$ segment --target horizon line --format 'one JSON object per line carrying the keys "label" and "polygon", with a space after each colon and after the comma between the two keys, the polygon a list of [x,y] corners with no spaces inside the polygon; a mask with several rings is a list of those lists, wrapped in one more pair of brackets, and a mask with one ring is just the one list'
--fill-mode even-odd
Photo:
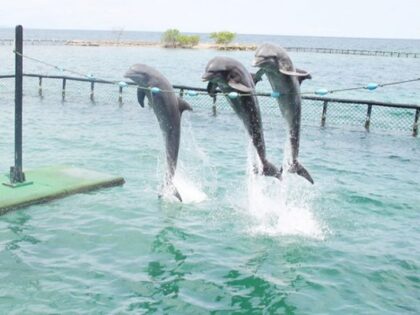
{"label": "horizon line", "polygon": [[[272,36],[295,37],[308,37],[331,38],[358,39],[369,39],[392,40],[420,40],[420,38],[400,37],[363,37],[350,35],[348,36],[324,35],[297,35],[287,34],[289,35],[281,34],[272,34],[250,33],[238,33],[234,32],[235,34],[240,35],[266,36]],[[63,31],[93,31],[114,32],[118,31],[127,32],[136,32],[159,33],[164,33],[167,29],[162,31],[142,30],[135,30],[120,28],[115,27],[114,29],[92,29],[70,28],[48,28],[28,27],[24,27],[24,29],[33,30]],[[213,32],[203,32],[181,31],[185,33],[200,34],[209,34]],[[12,30],[15,28],[2,25],[0,25],[0,29],[8,29]],[[225,30],[218,30],[221,31],[227,31]]]}

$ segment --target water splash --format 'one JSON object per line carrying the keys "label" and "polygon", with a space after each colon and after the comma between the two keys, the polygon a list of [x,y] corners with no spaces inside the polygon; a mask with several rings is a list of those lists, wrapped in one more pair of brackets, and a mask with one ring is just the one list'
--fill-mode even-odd
{"label": "water splash", "polygon": [[[209,198],[204,191],[203,186],[206,172],[202,172],[208,167],[208,158],[206,152],[199,146],[195,140],[194,132],[189,115],[186,112],[183,117],[183,132],[184,134],[181,139],[180,152],[177,169],[173,181],[173,183],[181,197],[184,204],[193,203],[199,203]],[[163,187],[161,194],[162,198],[168,201],[180,201],[174,196],[172,187]],[[157,173],[161,178],[166,176],[160,173],[158,168]]]}
{"label": "water splash", "polygon": [[248,192],[248,203],[247,207],[252,221],[250,228],[250,233],[254,235],[265,235],[272,236],[285,235],[300,236],[318,239],[324,239],[325,235],[325,228],[318,221],[313,212],[312,205],[314,191],[310,185],[294,174],[289,174],[285,171],[281,182],[276,179],[255,174],[254,169],[255,165],[261,170],[261,164],[254,151],[251,147],[248,153],[248,180],[247,184]]}
{"label": "water splash", "polygon": [[182,198],[184,203],[198,203],[203,201],[208,198],[206,194],[203,191],[198,182],[192,180],[185,175],[182,170],[178,169],[174,179],[174,184]]}

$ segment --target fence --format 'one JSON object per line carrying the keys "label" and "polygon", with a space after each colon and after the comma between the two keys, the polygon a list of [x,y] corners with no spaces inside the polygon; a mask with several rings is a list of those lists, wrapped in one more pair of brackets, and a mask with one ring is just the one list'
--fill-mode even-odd
{"label": "fence", "polygon": [[[357,130],[392,133],[404,133],[418,136],[418,130],[420,111],[420,105],[410,104],[401,104],[360,100],[310,96],[303,96],[302,113],[302,123],[306,125],[326,127],[336,127]],[[122,106],[130,103],[137,104],[135,84],[127,82],[127,86],[119,86],[110,81],[68,76],[56,76],[36,74],[24,74],[24,97],[57,97],[57,101],[69,101],[81,103],[92,102],[99,104],[118,104]],[[178,85],[174,87],[180,95],[187,99],[197,113],[206,109],[213,115],[227,111],[231,112],[225,97],[218,95],[214,99],[203,93],[196,96],[190,96],[187,91],[207,92],[205,89]],[[279,118],[280,114],[276,98],[271,97],[271,93],[258,93],[259,101],[264,121]],[[13,98],[13,91],[12,80],[6,80],[14,77],[14,75],[1,75],[0,80],[0,100],[3,94],[7,98]]]}

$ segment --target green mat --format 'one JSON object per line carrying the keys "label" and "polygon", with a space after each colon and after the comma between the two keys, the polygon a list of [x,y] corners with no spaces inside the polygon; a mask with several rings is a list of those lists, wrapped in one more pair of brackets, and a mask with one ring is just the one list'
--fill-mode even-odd
{"label": "green mat", "polygon": [[0,215],[1,215],[13,209],[30,205],[49,201],[55,199],[78,193],[85,192],[100,188],[121,185],[125,182],[123,178],[110,175],[94,171],[68,166],[54,166],[25,171],[26,183],[33,182],[31,184],[15,187],[8,187],[2,183],[9,183],[8,175],[0,176]]}

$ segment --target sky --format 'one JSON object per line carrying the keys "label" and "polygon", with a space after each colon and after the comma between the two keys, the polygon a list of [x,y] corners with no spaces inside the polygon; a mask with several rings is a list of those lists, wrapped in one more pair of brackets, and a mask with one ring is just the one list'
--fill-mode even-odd
{"label": "sky", "polygon": [[420,0],[252,0],[144,0],[0,0],[0,27],[12,27],[21,23],[25,28],[113,30],[120,29],[138,31],[163,31],[169,28],[176,28],[183,32],[194,32],[205,33],[224,30],[245,34],[299,35],[306,36],[364,37],[379,38],[411,38],[420,39]]}

